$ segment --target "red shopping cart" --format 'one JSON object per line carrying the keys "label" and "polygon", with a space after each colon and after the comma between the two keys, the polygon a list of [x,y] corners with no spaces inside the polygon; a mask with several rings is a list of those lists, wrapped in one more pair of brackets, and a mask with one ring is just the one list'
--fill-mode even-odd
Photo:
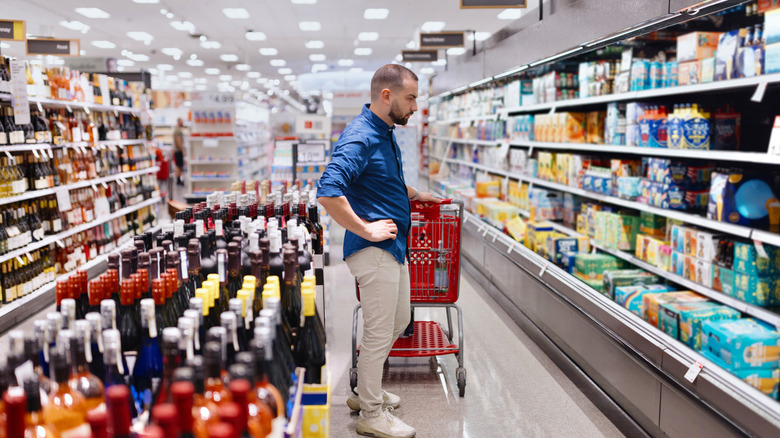
{"label": "red shopping cart", "polygon": [[[427,207],[418,202],[412,202],[412,224],[408,241],[410,255],[409,266],[411,286],[411,308],[424,307],[445,308],[447,320],[447,331],[443,329],[440,323],[433,321],[414,321],[414,335],[404,338],[399,338],[394,344],[389,356],[394,357],[424,357],[454,354],[459,362],[456,371],[459,394],[462,398],[465,393],[466,371],[463,365],[463,327],[461,309],[456,303],[459,295],[459,281],[461,230],[464,207],[463,202],[448,200]],[[353,313],[352,348],[352,367],[350,371],[350,385],[353,390],[357,385],[357,361],[359,353],[357,342],[358,314],[362,305],[358,302]],[[458,345],[453,344],[452,309],[456,310],[458,321]],[[357,286],[357,297],[360,302],[360,292]]]}

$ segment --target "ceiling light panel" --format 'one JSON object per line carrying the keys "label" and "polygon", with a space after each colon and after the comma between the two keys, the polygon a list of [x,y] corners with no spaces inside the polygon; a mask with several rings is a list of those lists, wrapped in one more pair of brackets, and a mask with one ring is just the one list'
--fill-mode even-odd
{"label": "ceiling light panel", "polygon": [[170,48],[165,48],[161,49],[161,52],[166,55],[174,57],[175,56],[179,56],[183,55],[183,51],[181,49],[177,48],[172,48],[168,47]]}
{"label": "ceiling light panel", "polygon": [[135,64],[135,62],[131,60],[127,59],[121,59],[117,60],[117,65],[120,66],[128,67],[136,65]]}
{"label": "ceiling light panel", "polygon": [[292,69],[290,68],[279,68],[278,71],[279,74],[283,75],[287,75],[292,74]]}
{"label": "ceiling light panel", "polygon": [[246,9],[242,8],[224,8],[222,11],[225,16],[230,19],[246,19],[250,18],[250,14]]}
{"label": "ceiling light panel", "polygon": [[320,49],[324,48],[324,42],[319,40],[312,40],[306,42],[305,45],[307,49]]}
{"label": "ceiling light panel", "polygon": [[286,65],[286,61],[283,59],[274,59],[270,61],[270,65],[274,67],[282,67]]}
{"label": "ceiling light panel", "polygon": [[175,30],[181,31],[185,31],[190,33],[194,33],[195,32],[195,28],[194,24],[188,21],[171,21],[170,24]]}
{"label": "ceiling light panel", "polygon": [[240,59],[237,55],[233,54],[222,54],[221,56],[220,54],[220,59],[225,62],[236,62]]}
{"label": "ceiling light panel", "polygon": [[112,42],[103,40],[99,40],[97,41],[93,41],[91,44],[96,47],[104,49],[111,49],[116,48],[116,44]]}
{"label": "ceiling light panel", "polygon": [[426,21],[421,27],[422,32],[440,32],[446,27],[446,23],[441,21]]}
{"label": "ceiling light panel", "polygon": [[88,32],[90,28],[89,26],[79,21],[75,20],[73,21],[61,21],[58,23],[62,26],[75,31],[80,31],[84,33]]}
{"label": "ceiling light panel", "polygon": [[372,54],[372,50],[371,48],[359,47],[354,50],[354,54],[360,56],[368,56]]}
{"label": "ceiling light panel", "polygon": [[150,58],[148,55],[142,54],[129,53],[126,57],[130,59],[137,62],[145,62],[150,60]]}
{"label": "ceiling light panel", "polygon": [[259,48],[259,53],[264,56],[275,56],[278,54],[278,50],[275,48]]}
{"label": "ceiling light panel", "polygon": [[321,23],[317,21],[303,21],[299,22],[299,29],[302,31],[320,31],[321,29]]}
{"label": "ceiling light panel", "polygon": [[371,20],[377,20],[386,19],[389,14],[389,10],[385,8],[369,8],[364,10],[364,18]]}
{"label": "ceiling light panel", "polygon": [[110,18],[110,14],[98,8],[76,8],[74,11],[88,18],[98,19],[103,18]]}
{"label": "ceiling light panel", "polygon": [[363,41],[376,41],[380,38],[378,32],[360,32],[358,36],[358,40]]}
{"label": "ceiling light panel", "polygon": [[344,67],[351,67],[353,64],[354,66],[354,60],[350,59],[341,59],[338,61],[338,65]]}
{"label": "ceiling light panel", "polygon": [[206,68],[205,71],[206,74],[211,75],[218,75],[220,72],[220,70],[216,68]]}
{"label": "ceiling light panel", "polygon": [[502,12],[498,14],[498,19],[507,20],[515,20],[520,18],[521,16],[521,12],[522,10],[518,8],[509,8],[511,9],[506,9],[502,11]]}
{"label": "ceiling light panel", "polygon": [[262,75],[258,72],[252,71],[250,72],[248,72],[247,75],[248,78],[258,78]]}
{"label": "ceiling light panel", "polygon": [[454,47],[456,48],[451,48],[447,49],[447,55],[454,56],[458,56],[462,55],[466,53],[466,49],[462,47]]}
{"label": "ceiling light panel", "polygon": [[249,71],[251,68],[251,66],[247,64],[238,64],[237,63],[236,68],[238,71]]}
{"label": "ceiling light panel", "polygon": [[202,60],[198,59],[190,59],[186,61],[187,65],[195,67],[199,67],[204,65],[204,63]]}
{"label": "ceiling light panel", "polygon": [[148,45],[155,38],[151,34],[141,31],[131,31],[126,34],[128,37],[137,41],[141,41]]}
{"label": "ceiling light panel", "polygon": [[310,55],[309,56],[309,60],[313,62],[320,62],[325,61],[326,57],[326,55],[322,54],[312,54]]}
{"label": "ceiling light panel", "polygon": [[220,43],[216,41],[211,41],[205,40],[207,41],[201,41],[201,47],[205,48],[206,49],[217,49],[221,48],[221,43]]}
{"label": "ceiling light panel", "polygon": [[267,35],[265,33],[258,31],[247,31],[245,34],[245,38],[250,41],[264,41],[267,39]]}

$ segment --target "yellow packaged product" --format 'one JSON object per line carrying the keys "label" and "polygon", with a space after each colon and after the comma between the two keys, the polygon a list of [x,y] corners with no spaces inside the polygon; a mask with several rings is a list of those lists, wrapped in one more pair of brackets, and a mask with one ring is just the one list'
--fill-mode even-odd
{"label": "yellow packaged product", "polygon": [[481,198],[499,198],[501,186],[500,181],[479,181],[475,183],[476,187],[476,197]]}
{"label": "yellow packaged product", "polygon": [[526,224],[521,217],[516,216],[508,221],[507,221],[506,225],[507,231],[512,238],[516,241],[521,243],[524,241],[526,232]]}
{"label": "yellow packaged product", "polygon": [[556,157],[555,178],[555,182],[562,184],[567,185],[569,184],[568,177],[568,171],[570,162],[572,158],[571,154],[565,154],[559,153]]}

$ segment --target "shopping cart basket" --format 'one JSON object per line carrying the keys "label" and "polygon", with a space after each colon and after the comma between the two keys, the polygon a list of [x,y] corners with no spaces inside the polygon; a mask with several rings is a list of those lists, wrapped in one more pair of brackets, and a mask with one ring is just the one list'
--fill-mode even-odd
{"label": "shopping cart basket", "polygon": [[[464,206],[462,202],[447,199],[440,204],[427,205],[417,202],[412,202],[412,224],[408,241],[410,254],[409,267],[411,286],[411,307],[434,307],[446,309],[447,327],[446,331],[436,321],[414,321],[414,335],[404,338],[399,338],[394,344],[389,356],[394,357],[424,357],[454,354],[459,362],[456,371],[459,394],[462,398],[465,393],[466,371],[463,365],[463,327],[461,309],[456,303],[459,295],[459,281],[461,230]],[[353,312],[352,347],[352,367],[350,371],[350,385],[353,390],[357,385],[357,362],[359,351],[357,343],[358,313],[362,307],[359,301]],[[456,309],[458,320],[458,345],[453,345],[452,340],[453,335],[451,309]],[[357,286],[357,297],[360,302],[360,292]]]}

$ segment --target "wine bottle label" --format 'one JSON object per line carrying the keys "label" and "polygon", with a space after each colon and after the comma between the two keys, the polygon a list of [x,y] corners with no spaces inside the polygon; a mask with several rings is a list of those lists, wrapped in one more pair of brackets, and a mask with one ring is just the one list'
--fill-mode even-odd
{"label": "wine bottle label", "polygon": [[52,231],[54,232],[58,232],[62,230],[62,223],[61,219],[55,219],[53,222],[53,227]]}
{"label": "wine bottle label", "polygon": [[149,338],[157,338],[157,330],[155,314],[154,307],[150,306],[147,309],[147,316],[146,314],[148,329],[149,327]]}
{"label": "wine bottle label", "polygon": [[219,254],[218,257],[218,271],[219,279],[222,283],[226,282],[226,272],[225,259],[224,254]]}
{"label": "wine bottle label", "polygon": [[71,129],[72,137],[72,141],[75,142],[81,142],[82,140],[82,135],[81,128],[79,127],[75,127]]}
{"label": "wine bottle label", "polygon": [[180,254],[180,260],[181,276],[182,280],[188,280],[188,259],[187,252],[185,251],[181,251]]}
{"label": "wine bottle label", "polygon": [[84,336],[85,354],[87,362],[91,364],[93,360],[91,345],[91,331],[89,330],[85,330],[84,332]]}
{"label": "wine bottle label", "polygon": [[6,133],[5,132],[1,132],[3,133],[0,133],[0,145],[7,145],[8,143],[8,138]]}

